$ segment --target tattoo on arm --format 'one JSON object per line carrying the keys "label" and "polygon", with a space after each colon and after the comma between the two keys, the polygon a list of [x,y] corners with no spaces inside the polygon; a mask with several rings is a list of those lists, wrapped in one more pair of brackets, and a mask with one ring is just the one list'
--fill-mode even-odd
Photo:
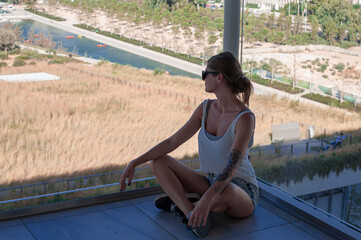
{"label": "tattoo on arm", "polygon": [[230,177],[235,170],[241,158],[241,152],[237,150],[232,150],[231,154],[229,155],[229,159],[227,165],[227,167],[217,176],[216,180],[217,182],[221,182],[223,183],[221,186],[217,187],[214,189],[216,193],[218,193],[222,191],[225,187],[227,185],[223,182]]}

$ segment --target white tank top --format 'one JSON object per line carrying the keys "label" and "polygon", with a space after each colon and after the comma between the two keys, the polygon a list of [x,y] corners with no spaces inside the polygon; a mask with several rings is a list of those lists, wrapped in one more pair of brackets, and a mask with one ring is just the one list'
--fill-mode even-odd
{"label": "white tank top", "polygon": [[[226,168],[228,161],[229,156],[231,152],[235,136],[235,127],[238,120],[242,116],[247,113],[253,114],[249,109],[240,112],[231,124],[226,133],[217,140],[209,138],[206,133],[205,125],[207,117],[207,104],[210,100],[205,100],[203,103],[203,108],[202,125],[198,135],[198,143],[200,163],[201,167],[201,171],[206,174],[213,173],[218,174]],[[248,148],[252,146],[253,142],[253,134],[251,140],[248,147],[246,152],[237,170],[235,177],[238,177],[244,180],[257,186],[257,182],[255,172],[248,158],[249,150]]]}

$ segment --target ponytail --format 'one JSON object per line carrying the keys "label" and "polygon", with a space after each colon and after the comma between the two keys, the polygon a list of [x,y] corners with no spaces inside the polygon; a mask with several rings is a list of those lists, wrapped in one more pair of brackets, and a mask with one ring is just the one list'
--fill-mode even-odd
{"label": "ponytail", "polygon": [[249,79],[245,75],[242,71],[241,67],[238,60],[232,53],[228,52],[224,52],[210,58],[207,63],[210,68],[216,70],[217,72],[222,73],[233,93],[240,97],[241,101],[249,107],[249,101],[250,97],[253,92],[253,86]]}

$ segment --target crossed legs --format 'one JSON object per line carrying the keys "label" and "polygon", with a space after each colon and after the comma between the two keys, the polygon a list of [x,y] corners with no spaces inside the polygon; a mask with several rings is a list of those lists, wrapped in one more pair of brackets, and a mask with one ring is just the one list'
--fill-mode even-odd
{"label": "crossed legs", "polygon": [[[194,206],[187,198],[185,194],[191,192],[199,194],[201,196],[207,191],[210,185],[206,177],[196,172],[192,169],[186,166],[170,156],[167,155],[151,161],[151,168],[162,188],[165,192],[182,211],[187,216],[189,212],[193,210]],[[229,216],[236,217],[245,217],[249,216],[253,213],[254,209],[253,203],[247,193],[239,187],[232,183],[229,183],[227,187],[213,200],[211,207],[211,212],[226,212]]]}

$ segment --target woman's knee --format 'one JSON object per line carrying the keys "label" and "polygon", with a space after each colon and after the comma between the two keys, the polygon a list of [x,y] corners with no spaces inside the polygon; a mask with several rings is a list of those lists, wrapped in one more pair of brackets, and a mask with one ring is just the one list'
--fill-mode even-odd
{"label": "woman's knee", "polygon": [[160,157],[156,159],[150,161],[150,167],[154,174],[155,172],[159,167],[161,163],[163,165],[167,160],[166,161],[167,157],[165,156],[161,156],[163,157]]}

